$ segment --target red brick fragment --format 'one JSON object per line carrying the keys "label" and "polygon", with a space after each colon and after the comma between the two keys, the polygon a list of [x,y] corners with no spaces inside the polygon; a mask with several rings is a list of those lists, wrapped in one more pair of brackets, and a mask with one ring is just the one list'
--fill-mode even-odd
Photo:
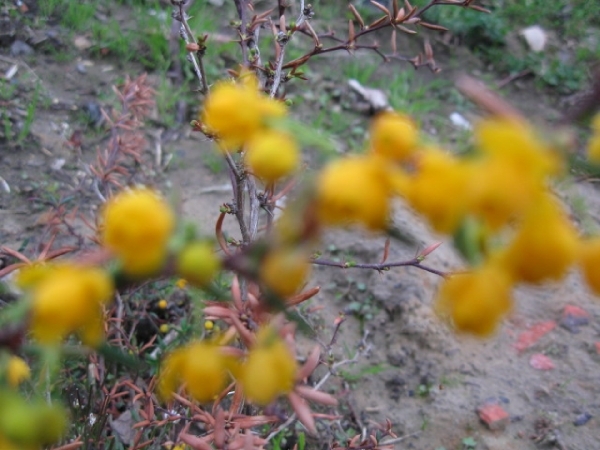
{"label": "red brick fragment", "polygon": [[563,318],[567,317],[584,318],[589,318],[590,314],[582,308],[578,306],[572,305],[568,305],[564,308],[562,316]]}
{"label": "red brick fragment", "polygon": [[532,346],[542,337],[546,334],[553,330],[556,326],[556,321],[547,321],[545,322],[541,322],[533,325],[527,330],[521,333],[520,334],[516,343],[514,346],[520,352]]}
{"label": "red brick fragment", "polygon": [[541,353],[537,353],[532,355],[529,362],[532,367],[537,370],[551,370],[555,368],[555,364],[549,357]]}
{"label": "red brick fragment", "polygon": [[495,431],[499,430],[503,430],[508,424],[510,420],[510,416],[500,405],[493,403],[488,403],[479,407],[477,411],[481,421],[485,423],[489,428],[491,430]]}
{"label": "red brick fragment", "polygon": [[598,354],[600,355],[600,341],[596,342],[595,343],[595,347]]}

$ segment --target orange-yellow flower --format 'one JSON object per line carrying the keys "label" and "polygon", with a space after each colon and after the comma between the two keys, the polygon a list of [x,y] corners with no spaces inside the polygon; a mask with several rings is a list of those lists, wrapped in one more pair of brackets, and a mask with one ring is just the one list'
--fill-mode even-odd
{"label": "orange-yellow flower", "polygon": [[168,399],[181,384],[185,384],[185,389],[193,398],[202,403],[208,402],[214,399],[224,388],[229,379],[230,358],[224,355],[218,345],[204,341],[196,341],[184,347],[177,349],[167,356],[162,364],[158,387],[158,392],[162,399]]}
{"label": "orange-yellow flower", "polygon": [[372,230],[379,230],[385,228],[389,213],[389,201],[391,193],[390,183],[384,162],[378,157],[369,156],[357,156],[340,159],[333,161],[322,170],[317,179],[317,216],[324,225],[346,225],[354,223],[359,223]]}
{"label": "orange-yellow flower", "polygon": [[30,328],[34,337],[43,343],[56,344],[73,332],[77,332],[84,343],[91,346],[96,346],[101,342],[104,332],[102,306],[112,300],[113,284],[111,279],[102,269],[76,266],[72,264],[58,265],[33,287],[32,296]]}
{"label": "orange-yellow flower", "polygon": [[480,149],[486,154],[494,158],[503,159],[510,162],[520,169],[525,176],[532,176],[539,178],[556,174],[560,168],[560,163],[556,154],[537,137],[532,129],[526,124],[506,119],[492,118],[479,123],[475,129],[475,136]]}
{"label": "orange-yellow flower", "polygon": [[519,227],[516,235],[503,256],[503,262],[516,280],[532,283],[538,283],[547,279],[560,279],[575,261],[579,250],[579,242],[577,233],[570,221],[552,198],[546,195],[540,197],[528,211]]}
{"label": "orange-yellow flower", "polygon": [[419,156],[417,171],[406,185],[404,195],[411,206],[426,217],[437,232],[450,233],[454,232],[465,215],[471,193],[469,188],[472,166],[459,161],[451,155],[441,150],[434,148],[428,148]]}
{"label": "orange-yellow flower", "polygon": [[6,377],[9,385],[13,388],[19,386],[23,382],[29,379],[31,375],[30,367],[22,358],[15,356],[11,356],[8,362],[6,373]]}
{"label": "orange-yellow flower", "polygon": [[393,112],[382,112],[376,116],[371,125],[371,147],[374,152],[389,159],[400,162],[405,160],[415,152],[418,138],[418,133],[417,128],[410,117]]}
{"label": "orange-yellow flower", "polygon": [[221,268],[221,262],[215,253],[213,247],[210,242],[202,241],[198,241],[187,245],[180,253],[177,257],[177,273],[189,282],[200,287],[205,286],[210,283]]}
{"label": "orange-yellow flower", "polygon": [[211,90],[205,104],[201,119],[211,131],[217,134],[223,146],[229,150],[234,150],[240,147],[258,131],[263,130],[268,120],[274,118],[283,117],[286,113],[285,105],[260,93],[258,89],[258,84],[254,75],[245,72],[240,83],[225,81],[217,83]]}
{"label": "orange-yellow flower", "polygon": [[104,208],[101,233],[103,244],[109,249],[114,252],[121,262],[123,270],[127,275],[138,277],[151,275],[159,270],[164,263],[167,253],[167,244],[175,225],[175,219],[173,211],[163,199],[151,190],[141,188],[123,191],[108,201]]}
{"label": "orange-yellow flower", "polygon": [[491,230],[497,230],[512,220],[521,217],[525,211],[539,195],[543,186],[541,182],[530,177],[520,168],[507,162],[501,158],[487,158],[473,164],[472,177],[470,185],[470,199],[469,211],[476,216],[480,217]]}
{"label": "orange-yellow flower", "polygon": [[270,327],[266,327],[258,331],[257,342],[254,347],[250,349],[247,359],[241,366],[238,380],[243,388],[245,395],[250,401],[260,405],[268,405],[280,395],[290,392],[294,388],[297,365],[293,354],[283,340],[279,337],[274,329]]}
{"label": "orange-yellow flower", "polygon": [[281,178],[290,174],[297,169],[300,161],[300,153],[297,144],[290,134],[273,130],[265,130],[252,136],[248,141],[246,149],[247,149],[246,162],[250,168],[253,174],[257,176],[266,182],[274,182]]}
{"label": "orange-yellow flower", "polygon": [[579,264],[585,280],[588,285],[596,295],[600,295],[600,237],[593,237],[595,238],[588,239],[582,242],[580,247]]}
{"label": "orange-yellow flower", "polygon": [[482,336],[486,336],[493,333],[502,317],[511,309],[512,303],[511,294],[512,282],[510,276],[497,264],[490,263],[469,273],[463,274],[457,274],[446,280],[439,291],[436,306],[436,310],[443,316],[449,318],[458,330]]}
{"label": "orange-yellow flower", "polygon": [[266,286],[279,296],[284,297],[290,296],[299,290],[303,285],[310,274],[311,268],[306,252],[300,249],[286,248],[281,248],[268,253],[261,265],[260,270],[260,277]]}

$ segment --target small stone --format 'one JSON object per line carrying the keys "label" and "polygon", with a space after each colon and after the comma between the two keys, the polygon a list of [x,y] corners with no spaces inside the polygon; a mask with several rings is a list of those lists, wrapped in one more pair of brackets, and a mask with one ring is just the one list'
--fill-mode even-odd
{"label": "small stone", "polygon": [[12,56],[19,56],[30,55],[34,53],[34,49],[26,43],[20,40],[15,40],[10,47],[10,52]]}
{"label": "small stone", "polygon": [[600,341],[594,343],[596,351],[600,356]]}
{"label": "small stone", "polygon": [[510,416],[499,404],[493,403],[485,403],[477,409],[480,420],[486,424],[491,431],[504,430],[510,421]]}
{"label": "small stone", "polygon": [[515,348],[520,352],[534,345],[545,335],[551,331],[556,327],[556,322],[552,321],[548,321],[535,324],[525,331],[520,334],[516,343]]}
{"label": "small stone", "polygon": [[590,316],[588,312],[581,308],[577,306],[571,305],[566,305],[563,311],[562,317],[559,323],[562,327],[566,329],[570,332],[574,334],[580,333],[579,327],[582,326],[588,325]]}
{"label": "small stone", "polygon": [[584,412],[576,417],[573,423],[576,426],[582,426],[586,424],[593,417],[590,413],[586,412]]}
{"label": "small stone", "polygon": [[530,49],[534,52],[539,52],[543,51],[546,45],[548,39],[546,31],[542,29],[539,25],[534,25],[521,30],[519,34],[521,34],[527,43]]}
{"label": "small stone", "polygon": [[530,359],[529,363],[534,369],[539,370],[554,370],[555,366],[554,362],[550,358],[543,354],[538,353],[532,355]]}

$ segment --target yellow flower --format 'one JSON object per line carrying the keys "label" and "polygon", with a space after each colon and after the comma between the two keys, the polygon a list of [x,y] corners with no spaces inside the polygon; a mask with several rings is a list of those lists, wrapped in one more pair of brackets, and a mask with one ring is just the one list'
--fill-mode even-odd
{"label": "yellow flower", "polygon": [[198,341],[176,350],[168,355],[161,366],[161,372],[158,387],[158,393],[164,399],[168,399],[171,395],[181,384],[185,384],[186,390],[193,398],[202,403],[211,402],[224,388],[229,378],[230,358],[223,355],[219,347],[211,342]]}
{"label": "yellow flower", "polygon": [[268,405],[280,395],[290,392],[294,388],[297,365],[293,354],[283,340],[279,337],[274,329],[270,327],[265,327],[258,331],[256,345],[250,349],[247,359],[240,369],[240,375],[238,380],[242,386],[246,396],[250,401],[260,405]]}
{"label": "yellow flower", "polygon": [[472,166],[462,163],[444,151],[434,148],[428,148],[420,155],[416,174],[410,177],[410,181],[405,189],[404,195],[411,206],[426,217],[437,232],[450,233],[454,232],[465,215],[471,193],[469,187],[472,174]]}
{"label": "yellow flower", "polygon": [[56,267],[33,288],[32,295],[30,328],[35,338],[44,343],[53,344],[58,343],[70,333],[77,332],[84,343],[91,346],[97,346],[103,338],[104,331],[102,306],[112,300],[113,284],[111,278],[102,270],[96,268],[76,266],[72,264],[63,264]]}
{"label": "yellow flower", "polygon": [[168,307],[168,303],[167,300],[163,299],[161,299],[157,304],[158,308],[161,309],[166,309]]}
{"label": "yellow flower", "polygon": [[182,289],[184,289],[187,285],[187,280],[181,278],[177,280],[175,284],[177,288]]}
{"label": "yellow flower", "polygon": [[525,216],[512,242],[506,250],[503,258],[503,262],[516,280],[532,283],[538,283],[546,279],[558,279],[563,276],[571,264],[575,262],[579,249],[579,242],[576,230],[568,219],[553,199],[546,195],[539,198]]}
{"label": "yellow flower", "polygon": [[123,191],[108,201],[103,210],[102,231],[102,241],[105,246],[116,254],[123,266],[123,270],[127,275],[138,277],[151,275],[159,270],[163,264],[167,254],[167,244],[173,230],[175,222],[174,214],[168,204],[154,192],[142,188]]}
{"label": "yellow flower", "polygon": [[15,356],[11,356],[9,360],[8,365],[6,372],[6,375],[8,383],[11,387],[15,388],[20,385],[24,381],[30,379],[31,373],[30,368],[26,362],[22,358]]}
{"label": "yellow flower", "polygon": [[475,129],[475,136],[481,150],[486,154],[493,157],[509,161],[517,167],[527,176],[534,176],[538,178],[556,174],[560,168],[560,162],[556,154],[539,139],[528,125],[513,120],[494,118],[480,122]]}
{"label": "yellow flower", "polygon": [[222,144],[226,149],[234,150],[240,147],[257,132],[264,129],[268,119],[282,117],[286,114],[285,105],[258,92],[258,84],[253,74],[246,73],[239,84],[227,81],[217,83],[211,90],[205,104],[201,119],[211,131],[217,134]]}
{"label": "yellow flower", "polygon": [[600,295],[600,237],[596,237],[594,238],[588,239],[582,242],[580,247],[579,262],[585,281],[596,295]]}
{"label": "yellow flower", "polygon": [[457,274],[446,280],[439,291],[436,306],[437,313],[449,318],[458,330],[481,336],[487,336],[494,332],[500,320],[510,310],[512,305],[511,292],[512,284],[510,276],[497,264],[490,263],[467,274]]}
{"label": "yellow flower", "polygon": [[253,174],[265,181],[271,183],[290,174],[297,169],[300,161],[300,154],[296,142],[289,134],[278,131],[267,130],[254,134],[249,140],[246,148],[247,150],[246,161]]}
{"label": "yellow flower", "polygon": [[396,161],[403,161],[413,154],[416,149],[418,137],[418,132],[414,123],[409,117],[393,112],[382,112],[376,116],[371,125],[371,142],[372,150],[377,154]]}
{"label": "yellow flower", "polygon": [[385,165],[379,157],[367,156],[358,156],[335,160],[324,168],[319,175],[317,181],[317,215],[321,222],[327,225],[346,225],[354,223],[359,223],[372,230],[379,230],[385,228],[389,213],[390,183]]}
{"label": "yellow flower", "polygon": [[295,293],[303,286],[311,271],[311,266],[308,260],[308,255],[301,249],[282,248],[269,252],[261,264],[260,271],[260,278],[273,292],[282,297],[287,297]]}
{"label": "yellow flower", "polygon": [[477,161],[473,166],[472,174],[469,211],[484,220],[487,226],[493,231],[497,230],[512,220],[521,217],[541,191],[542,183],[529,177],[523,170],[512,164],[506,163],[505,159],[487,158],[481,161]]}
{"label": "yellow flower", "polygon": [[194,285],[201,287],[210,283],[221,267],[221,262],[213,250],[211,243],[204,241],[197,241],[186,246],[177,257],[177,270],[178,274]]}
{"label": "yellow flower", "polygon": [[600,163],[600,113],[597,113],[592,120],[592,135],[588,143],[587,150],[588,159],[596,164]]}

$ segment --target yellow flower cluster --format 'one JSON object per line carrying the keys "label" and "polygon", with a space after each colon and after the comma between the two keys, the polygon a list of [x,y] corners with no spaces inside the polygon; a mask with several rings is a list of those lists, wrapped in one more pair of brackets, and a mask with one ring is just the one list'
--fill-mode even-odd
{"label": "yellow flower cluster", "polygon": [[303,286],[310,274],[311,270],[311,266],[309,262],[309,258],[304,249],[300,248],[291,248],[283,247],[269,252],[260,266],[260,279],[268,288],[281,297],[287,297],[297,292]]}
{"label": "yellow flower cluster", "polygon": [[[411,120],[397,113],[384,113],[375,119],[371,128],[370,150],[367,154],[334,161],[324,168],[317,178],[316,195],[316,209],[319,222],[325,225],[342,225],[356,223],[372,230],[385,229],[392,196],[400,195],[439,232],[459,235],[467,224],[475,224],[473,236],[487,260],[468,274],[451,276],[441,287],[437,302],[437,310],[452,321],[458,329],[482,335],[491,333],[499,321],[511,308],[511,289],[518,283],[538,283],[562,278],[571,266],[578,260],[591,288],[600,293],[600,277],[596,268],[600,261],[600,238],[591,239],[583,246],[577,232],[549,189],[549,181],[562,173],[562,159],[555,149],[540,139],[529,125],[513,119],[493,118],[481,121],[475,129],[476,152],[461,158],[436,147],[419,145],[417,129]],[[592,122],[593,136],[588,147],[590,159],[600,161],[600,114]],[[489,241],[492,236],[500,236],[500,240],[510,239],[502,250],[489,251]]]}
{"label": "yellow flower cluster", "polygon": [[226,356],[217,344],[204,341],[195,342],[172,352],[163,363],[158,388],[159,395],[165,400],[183,384],[188,394],[198,401],[204,403],[209,402],[218,396],[225,387],[230,375],[234,376],[241,385],[248,400],[260,405],[269,404],[280,395],[288,393],[294,388],[297,366],[294,356],[286,344],[270,326],[258,330],[256,344],[250,349],[245,360],[240,362],[230,356]]}
{"label": "yellow flower cluster", "polygon": [[41,342],[47,344],[56,344],[70,334],[76,331],[85,345],[96,346],[102,341],[104,333],[103,306],[112,300],[113,286],[112,280],[105,271],[97,268],[78,266],[71,263],[67,263],[54,266],[48,266],[44,276],[38,277],[36,283],[30,286],[31,294],[31,309],[30,328],[33,336]]}
{"label": "yellow flower cluster", "polygon": [[266,182],[271,183],[292,173],[300,164],[300,152],[295,139],[288,133],[270,128],[270,121],[286,116],[286,108],[284,104],[260,93],[257,78],[251,72],[242,72],[237,83],[229,82],[219,82],[211,90],[200,118],[210,133],[217,136],[222,149],[229,151],[243,150],[247,152],[246,163],[252,173]]}
{"label": "yellow flower cluster", "polygon": [[161,268],[167,255],[167,244],[175,225],[175,218],[173,212],[167,203],[154,192],[143,188],[123,191],[107,202],[102,212],[101,234],[102,244],[117,256],[122,264],[122,268],[125,274],[135,277],[141,277],[154,274]]}

